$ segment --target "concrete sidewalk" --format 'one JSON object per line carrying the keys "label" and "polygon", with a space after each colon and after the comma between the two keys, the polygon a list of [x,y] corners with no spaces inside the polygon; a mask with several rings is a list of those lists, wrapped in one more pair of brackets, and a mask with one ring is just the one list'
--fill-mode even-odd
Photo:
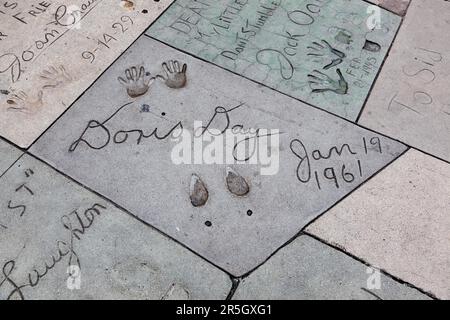
{"label": "concrete sidewalk", "polygon": [[447,86],[450,80],[450,40],[445,36],[450,22],[450,2],[431,0],[332,0],[246,0],[76,1],[70,6],[61,1],[36,4],[30,0],[0,8],[0,299],[383,299],[450,299],[450,95]]}

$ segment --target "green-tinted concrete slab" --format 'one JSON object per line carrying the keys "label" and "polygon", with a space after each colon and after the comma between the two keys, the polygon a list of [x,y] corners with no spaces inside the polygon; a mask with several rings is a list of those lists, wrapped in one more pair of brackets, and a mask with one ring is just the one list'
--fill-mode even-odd
{"label": "green-tinted concrete slab", "polygon": [[419,291],[386,276],[374,268],[368,266],[308,236],[300,236],[300,237],[276,253],[272,258],[241,282],[233,297],[236,300],[264,300],[281,299],[304,300],[375,300],[379,299],[386,300],[414,300],[431,299]]}
{"label": "green-tinted concrete slab", "polygon": [[186,249],[130,216],[106,201],[79,186],[32,157],[25,155],[0,179],[0,274],[0,299],[171,299],[225,299],[231,288],[231,280],[227,275]]}
{"label": "green-tinted concrete slab", "polygon": [[[406,149],[404,145],[359,127],[350,122],[309,106],[208,63],[203,62],[143,35],[31,148],[31,152],[82,183],[99,192],[149,223],[180,241],[212,262],[233,274],[238,276],[248,272],[262,262],[308,223],[397,157]],[[221,132],[228,128],[251,133],[246,137],[233,137],[234,141],[222,136],[223,142],[206,134],[205,129],[196,131],[197,140],[193,141],[193,129],[197,120],[204,127]],[[243,141],[258,142],[256,163],[232,151],[245,145]],[[188,134],[184,159],[179,158],[181,141],[172,139],[171,131],[182,126]],[[129,75],[138,69],[125,70],[135,65],[146,66],[139,81],[125,80],[125,74]],[[173,73],[168,68],[182,69],[185,63],[187,70]],[[271,133],[270,140],[262,130],[279,130]],[[146,72],[156,77],[153,82],[147,79]],[[272,148],[268,154],[264,141]],[[163,64],[168,60],[176,60],[176,63]],[[209,154],[218,154],[213,160]]]}
{"label": "green-tinted concrete slab", "polygon": [[19,158],[22,153],[20,150],[14,147],[8,143],[0,139],[0,176]]}
{"label": "green-tinted concrete slab", "polygon": [[355,121],[360,111],[392,41],[400,22],[400,17],[383,9],[373,10],[373,5],[359,0],[299,0],[295,1],[281,0],[177,0],[155,23],[146,33],[166,43],[294,97],[345,118]]}

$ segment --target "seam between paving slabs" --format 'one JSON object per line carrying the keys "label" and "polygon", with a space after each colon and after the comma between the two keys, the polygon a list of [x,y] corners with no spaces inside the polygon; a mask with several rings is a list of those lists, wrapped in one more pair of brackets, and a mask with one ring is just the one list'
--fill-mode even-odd
{"label": "seam between paving slabs", "polygon": [[233,278],[232,281],[233,282],[232,287],[226,299],[227,301],[232,299],[241,282],[239,278]]}
{"label": "seam between paving slabs", "polygon": [[[272,256],[267,259],[264,263],[257,267],[258,268],[266,262],[274,255],[283,248],[291,243],[301,236],[307,236],[339,252],[340,252],[356,261],[360,262],[368,267],[372,267],[372,265],[364,260],[352,254],[336,244],[329,243],[321,238],[302,230],[294,237],[287,243],[282,247],[277,250]],[[436,296],[429,292],[406,281],[391,274],[383,269],[378,269],[382,274],[400,284],[406,285],[410,288],[416,290],[421,293],[434,300],[440,300]],[[251,273],[257,269],[255,269],[244,277],[239,278],[236,287],[231,290],[230,296],[226,299],[230,301],[233,297],[242,280],[251,275]],[[384,300],[377,296],[376,296],[380,300]],[[372,291],[369,293],[373,295]]]}
{"label": "seam between paving slabs", "polygon": [[[403,18],[403,16],[399,14],[388,8],[380,6],[381,5],[377,5],[373,3],[368,0],[360,0],[363,2],[367,3],[369,5],[376,6],[381,8],[391,13]],[[411,2],[409,2],[407,7],[405,11],[406,13],[408,9]],[[412,1],[414,0],[410,0]]]}
{"label": "seam between paving slabs", "polygon": [[[330,243],[315,235],[311,234],[304,230],[301,234],[306,235],[340,252],[345,254],[350,257],[364,264],[369,267],[373,266],[364,260],[352,254],[336,244]],[[392,279],[413,289],[417,290],[423,294],[426,295],[434,300],[441,300],[433,294],[427,291],[397,277],[391,274],[383,269],[377,269],[382,273]]]}
{"label": "seam between paving slabs", "polygon": [[[300,236],[304,234],[314,237],[304,231],[309,226],[345,199],[355,192],[365,184],[404,155],[411,148],[407,148],[404,152],[380,169],[357,187],[318,216],[306,225],[293,237],[277,249],[266,259],[260,264],[242,276],[236,276],[212,262],[184,244],[168,235],[159,229],[148,223],[142,220],[126,209],[107,197],[94,190],[54,167],[42,159],[27,151],[25,151],[15,163],[26,154],[50,167],[63,176],[90,192],[110,203],[130,216],[156,231],[163,236],[171,240],[185,248],[208,263],[225,273],[229,276],[232,283],[232,286],[226,299],[227,300],[231,300],[240,284],[242,279],[244,279],[254,272],[263,265],[282,249],[290,244]],[[405,284],[425,294],[431,298],[436,299],[436,297],[422,289],[418,288],[411,284],[390,274],[384,270],[380,270],[387,276],[400,283]],[[369,266],[370,264],[355,256],[339,248],[322,241],[321,241],[341,252]]]}
{"label": "seam between paving slabs", "polygon": [[[25,150],[25,153],[54,169],[54,170],[80,186],[111,203],[119,209],[165,236],[182,246],[225,273],[230,276],[231,280],[238,279],[242,279],[246,277],[270,259],[275,254],[298,237],[300,233],[297,234],[277,249],[266,259],[262,263],[243,275],[239,276],[234,275],[228,271],[217,265],[201,255],[183,243],[173,238],[161,230],[139,218],[130,211],[107,197],[73,178],[69,175],[61,171],[37,156]],[[404,152],[380,169],[357,187],[322,213],[315,219],[300,230],[300,232],[314,221],[325,214],[334,207],[357,190],[363,185],[369,181],[378,174],[393,163],[395,161],[404,155],[409,149],[408,147]]]}
{"label": "seam between paving slabs", "polygon": [[368,102],[368,101],[377,82],[384,67],[386,62],[390,55],[394,44],[403,26],[404,21],[404,17],[401,16],[401,20],[398,28],[391,43],[382,63],[379,68],[374,80],[372,83],[367,96],[363,104],[355,121],[353,122],[358,123]]}
{"label": "seam between paving slabs", "polygon": [[17,163],[24,155],[25,153],[23,152],[5,171],[4,169],[4,172],[0,174],[0,179]]}
{"label": "seam between paving slabs", "polygon": [[219,68],[225,71],[248,80],[261,86],[267,89],[301,102],[306,105],[315,109],[321,112],[327,113],[334,117],[338,118],[351,124],[354,126],[361,128],[404,145],[409,148],[414,149],[434,158],[444,162],[450,165],[450,161],[431,154],[428,152],[424,151],[396,138],[392,137],[360,124],[332,113],[326,110],[321,109],[307,102],[305,102],[288,94],[279,91],[255,80],[249,78],[233,71],[224,68],[209,61],[185,51],[177,48],[158,39],[152,37],[146,34],[143,35],[151,39],[159,42],[173,49],[188,55],[193,58],[213,66],[214,67]]}
{"label": "seam between paving slabs", "polygon": [[262,83],[257,81],[225,68],[215,64],[181,49],[179,49],[165,42],[145,34],[143,35],[151,39],[159,42],[173,49],[183,53],[203,62],[231,73],[235,75],[257,84],[269,90],[288,97],[292,99],[296,100],[304,104],[309,107],[313,108],[321,112],[323,112],[347,122],[353,125],[374,133],[409,147],[407,144],[395,138],[387,136],[387,135],[376,131],[372,129],[359,124],[355,122],[340,116],[332,113],[329,111],[320,108],[307,102],[303,101],[288,94],[281,92]]}
{"label": "seam between paving slabs", "polygon": [[157,232],[161,235],[167,238],[191,252],[203,260],[229,276],[233,287],[234,281],[237,277],[233,275],[229,272],[221,267],[215,264],[193,250],[181,242],[175,239],[154,226],[144,221],[132,213],[127,209],[108,198],[100,193],[78,181],[67,174],[54,167],[50,164],[37,156],[36,156],[28,151],[25,151],[21,157],[26,154],[31,157],[54,170],[59,174],[63,176],[67,179],[107,202],[111,204],[118,209],[122,211],[131,217],[149,227],[153,230]]}
{"label": "seam between paving slabs", "polygon": [[358,190],[364,185],[371,180],[380,173],[400,158],[407,152],[411,149],[407,149],[398,156],[398,157],[394,159],[376,172],[365,181],[358,186],[353,190],[343,197],[337,201],[331,206],[304,226],[301,230],[284,244],[276,250],[263,262],[239,278],[243,279],[247,277],[256,270],[268,261],[273,256],[300,236],[304,231],[308,227],[339,204],[341,202]]}
{"label": "seam between paving slabs", "polygon": [[[354,121],[342,117],[303,101],[288,94],[281,92],[255,80],[249,78],[233,71],[227,69],[183,50],[175,47],[160,40],[152,37],[146,34],[149,28],[160,19],[160,17],[166,13],[178,0],[175,0],[140,34],[106,69],[90,84],[88,88],[81,93],[64,112],[59,115],[36,139],[26,148],[17,147],[21,149],[29,149],[72,107],[87,91],[91,89],[103,75],[105,73],[128,51],[130,47],[134,45],[138,40],[145,36],[161,43],[173,49],[183,53],[203,62],[221,69],[248,80],[259,85],[283,95],[304,103],[304,104],[322,112],[324,112],[357,126],[382,136],[406,145],[406,144],[401,141],[369,128],[363,126]],[[403,21],[403,17],[391,12],[401,18],[399,29]],[[388,57],[392,44],[386,55],[385,59]],[[378,76],[382,68],[381,66],[377,75]],[[367,3],[370,3],[365,0],[360,0]],[[6,140],[15,145],[12,141]],[[388,9],[383,9],[390,12]],[[370,89],[368,96],[371,92]]]}
{"label": "seam between paving slabs", "polygon": [[25,155],[29,156],[45,165],[54,170],[59,174],[75,184],[96,196],[113,205],[117,210],[125,212],[129,216],[149,227],[164,237],[170,240],[183,247],[194,254],[196,256],[228,275],[230,279],[231,283],[231,287],[227,295],[226,300],[230,299],[236,290],[239,283],[238,279],[225,270],[216,265],[189,248],[182,243],[174,239],[168,235],[158,229],[135,216],[127,210],[102,195],[79,182],[55,168],[51,165],[35,156],[27,151],[24,151],[16,161],[10,166],[0,175],[0,179]]}
{"label": "seam between paving slabs", "polygon": [[[354,255],[337,245],[329,243],[321,238],[302,230],[294,237],[290,240],[284,246],[280,248],[270,257],[266,261],[266,262],[274,255],[283,248],[291,243],[301,236],[307,236],[335,250],[340,252],[356,261],[357,261],[369,267],[372,267],[372,265],[364,260]],[[429,292],[397,277],[391,274],[383,269],[378,269],[382,274],[400,284],[405,285],[412,289],[416,290],[421,293],[434,300],[440,300],[435,296]],[[239,278],[237,283],[236,288],[233,288],[227,300],[231,300],[233,297],[242,280],[251,275],[251,273],[264,264],[265,262],[244,277]],[[380,300],[384,300],[377,296],[376,296]],[[370,294],[374,294],[371,291]]]}
{"label": "seam between paving slabs", "polygon": [[[28,150],[71,108],[103,75],[107,71],[108,71],[115,62],[122,57],[129,48],[143,36],[146,36],[176,50],[192,57],[205,63],[232,73],[240,77],[244,78],[268,89],[301,102],[319,111],[324,112],[371,132],[402,144],[408,147],[419,151],[427,155],[450,164],[450,161],[444,159],[412,146],[400,140],[362,125],[358,123],[334,114],[326,110],[321,109],[311,104],[279,91],[254,80],[246,77],[215,64],[183,50],[174,47],[164,42],[154,38],[144,33],[151,27],[151,26],[159,20],[162,15],[166,13],[176,2],[178,0],[175,0],[161,13],[159,17],[152,22],[130,45],[97,77],[86,90],[81,93],[77,99],[58,117],[26,148],[21,148],[11,141],[3,137],[1,138],[23,151]],[[398,33],[404,21],[404,17],[399,16],[401,20],[399,28],[396,33]],[[391,46],[386,57],[386,59],[389,55],[392,45]],[[367,3],[373,4],[365,0],[361,0]],[[377,77],[381,71],[382,67],[381,67]],[[372,90],[370,90],[369,95],[370,96]],[[398,16],[396,13],[392,12],[392,13]],[[395,37],[392,43],[395,41],[396,35]],[[375,79],[375,83],[377,79]],[[390,12],[389,10],[385,9]]]}

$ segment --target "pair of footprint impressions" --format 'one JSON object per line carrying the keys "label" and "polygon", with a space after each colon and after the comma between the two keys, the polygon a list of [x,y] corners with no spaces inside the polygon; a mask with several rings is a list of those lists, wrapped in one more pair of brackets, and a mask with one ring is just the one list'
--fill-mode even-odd
{"label": "pair of footprint impressions", "polygon": [[162,67],[164,74],[160,75],[152,76],[150,72],[146,71],[143,66],[138,67],[134,66],[125,70],[125,77],[118,77],[118,81],[126,88],[128,94],[132,99],[143,95],[147,93],[150,87],[156,79],[162,80],[168,88],[179,89],[185,87],[187,80],[186,74],[187,68],[186,64],[181,65],[179,61],[175,60],[170,60],[162,64]]}
{"label": "pair of footprint impressions", "polygon": [[[205,184],[197,174],[193,174],[191,178],[190,189],[190,198],[191,204],[195,207],[200,207],[205,205],[209,197],[209,193],[207,188]],[[250,189],[248,184],[244,178],[231,168],[227,166],[226,173],[226,184],[229,191],[233,194],[240,197],[244,196],[249,193]]]}

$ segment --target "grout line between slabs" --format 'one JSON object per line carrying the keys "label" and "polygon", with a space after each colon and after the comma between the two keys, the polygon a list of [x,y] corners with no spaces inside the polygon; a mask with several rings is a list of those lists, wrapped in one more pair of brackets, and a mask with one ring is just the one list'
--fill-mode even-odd
{"label": "grout line between slabs", "polygon": [[[15,163],[26,154],[44,164],[74,183],[102,199],[110,203],[118,209],[121,210],[133,218],[151,228],[171,240],[185,248],[208,263],[227,274],[230,278],[233,284],[232,290],[230,291],[229,298],[231,298],[236,290],[240,280],[247,277],[264,264],[279,251],[293,241],[302,233],[305,228],[315,221],[356,191],[363,185],[369,181],[395,161],[404,155],[409,149],[406,149],[404,152],[380,169],[357,187],[326,210],[302,228],[300,232],[277,249],[267,258],[260,264],[243,275],[239,276],[234,275],[228,271],[214,263],[188,246],[164,232],[158,228],[136,216],[127,209],[105,196],[61,171],[42,159],[28,151],[25,151]],[[237,279],[238,283],[234,284]]]}
{"label": "grout line between slabs", "polygon": [[300,231],[285,243],[273,252],[269,257],[256,267],[239,278],[244,279],[254,272],[263,265],[281,250],[287,246],[299,237],[303,233],[305,229],[320,218],[326,214],[331,210],[338,205],[348,197],[350,196],[368,182],[370,181],[385,169],[404,155],[410,149],[406,149],[405,151],[401,153],[398,157],[394,159],[381,168],[371,176],[369,177],[363,182],[353,190],[337,201],[327,209],[309,222],[304,226],[302,227]]}
{"label": "grout line between slabs", "polygon": [[365,126],[342,117],[303,101],[288,94],[279,91],[264,84],[235,72],[227,69],[221,66],[190,53],[182,49],[179,49],[158,39],[154,38],[150,35],[144,34],[144,36],[161,43],[171,48],[187,55],[197,60],[199,60],[212,66],[233,74],[236,76],[240,77],[264,87],[265,88],[272,91],[298,101],[321,112],[323,112],[340,119],[351,124],[352,125],[368,131],[383,137],[401,144],[411,149],[414,149],[423,153],[436,159],[444,162],[450,165],[450,161],[439,157],[428,152],[422,150],[396,138],[392,137]]}
{"label": "grout line between slabs", "polygon": [[133,218],[138,221],[149,227],[160,234],[185,248],[213,266],[227,274],[231,279],[237,278],[228,271],[217,265],[201,255],[183,243],[162,231],[158,228],[143,220],[129,211],[129,210],[118,204],[114,201],[105,196],[86,185],[80,182],[69,175],[65,173],[54,167],[50,164],[44,160],[27,151],[25,151],[23,155],[27,155],[47,166],[51,168],[56,172],[77,185],[82,188],[106,201]]}
{"label": "grout line between slabs", "polygon": [[358,123],[368,102],[380,76],[385,65],[391,53],[392,49],[403,26],[404,21],[404,17],[401,17],[400,23],[392,41],[380,67],[372,83],[366,98],[363,104],[355,121],[353,122]]}
{"label": "grout line between slabs", "polygon": [[313,108],[321,112],[329,114],[333,117],[338,118],[354,126],[358,127],[376,134],[409,147],[407,144],[395,138],[387,136],[388,135],[376,131],[372,129],[361,125],[343,117],[332,113],[329,111],[320,108],[307,102],[283,92],[279,91],[253,79],[247,77],[238,73],[227,69],[221,66],[190,53],[182,49],[179,49],[165,42],[155,38],[149,35],[145,34],[145,36],[151,39],[161,43],[171,48],[187,55],[195,59],[203,62],[231,73],[236,76],[240,77],[257,84],[269,90],[288,97],[304,104],[309,107]]}
{"label": "grout line between slabs", "polygon": [[[372,267],[372,265],[361,258],[356,256],[340,247],[336,245],[332,244],[321,238],[317,236],[306,231],[301,232],[301,234],[306,235],[326,245],[331,248],[340,252],[369,267]],[[377,268],[381,273],[395,281],[401,284],[407,285],[409,287],[416,290],[434,300],[440,300],[433,294],[427,291],[397,277],[391,274],[385,270]]]}

